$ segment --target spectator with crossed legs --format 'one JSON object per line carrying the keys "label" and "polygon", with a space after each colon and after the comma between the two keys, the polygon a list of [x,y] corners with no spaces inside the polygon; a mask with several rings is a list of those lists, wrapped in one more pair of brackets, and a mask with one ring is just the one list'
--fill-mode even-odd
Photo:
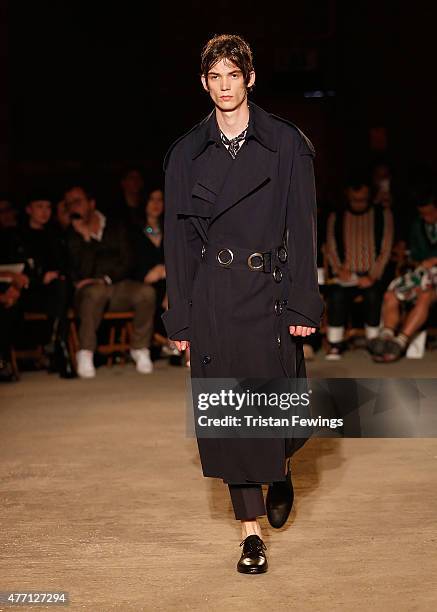
{"label": "spectator with crossed legs", "polygon": [[[371,341],[369,348],[374,360],[378,362],[390,362],[398,360],[404,355],[413,336],[424,324],[428,318],[431,306],[437,301],[437,203],[435,192],[420,198],[417,205],[418,215],[411,229],[410,242],[410,256],[412,261],[417,267],[404,275],[393,280],[384,296],[383,309],[383,327],[378,337]],[[397,333],[401,321],[401,307],[402,303],[413,305]]]}

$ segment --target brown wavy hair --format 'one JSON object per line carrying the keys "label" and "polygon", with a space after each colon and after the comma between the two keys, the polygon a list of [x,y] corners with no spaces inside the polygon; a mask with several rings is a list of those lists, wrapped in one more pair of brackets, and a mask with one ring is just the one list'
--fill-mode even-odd
{"label": "brown wavy hair", "polygon": [[223,59],[227,59],[233,62],[242,72],[248,93],[254,88],[254,84],[252,87],[247,87],[250,77],[250,72],[254,70],[253,63],[253,54],[249,45],[241,36],[232,34],[221,34],[219,35],[214,35],[205,45],[202,50],[201,57],[201,70],[200,74],[207,80],[210,69],[218,62]]}

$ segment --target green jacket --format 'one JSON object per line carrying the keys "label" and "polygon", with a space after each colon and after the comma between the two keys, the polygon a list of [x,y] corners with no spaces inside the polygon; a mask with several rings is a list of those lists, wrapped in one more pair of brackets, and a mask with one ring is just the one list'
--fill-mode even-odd
{"label": "green jacket", "polygon": [[410,243],[411,259],[416,262],[421,262],[426,259],[433,257],[437,257],[437,242],[432,243],[427,234],[425,228],[425,222],[419,217],[417,217],[412,226],[410,234]]}

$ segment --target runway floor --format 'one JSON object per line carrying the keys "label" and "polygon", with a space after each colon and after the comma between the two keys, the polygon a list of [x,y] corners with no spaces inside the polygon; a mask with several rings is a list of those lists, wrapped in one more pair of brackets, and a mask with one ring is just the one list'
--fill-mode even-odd
{"label": "runway floor", "polygon": [[[159,361],[152,376],[139,376],[132,365],[98,369],[97,379],[66,381],[44,373],[24,373],[20,383],[0,387],[0,527],[1,533],[0,590],[69,591],[70,609],[94,612],[168,610],[264,611],[270,609],[304,611],[435,611],[437,606],[437,439],[311,439],[293,460],[296,505],[287,526],[277,532],[261,519],[270,567],[266,575],[244,576],[234,570],[241,550],[239,522],[234,520],[226,486],[219,480],[202,478],[196,444],[185,432],[185,399],[187,370]],[[359,371],[361,376],[437,376],[437,351],[420,360],[385,366],[373,365],[366,354],[357,350],[335,365],[319,359],[308,368],[317,376],[344,376]]]}

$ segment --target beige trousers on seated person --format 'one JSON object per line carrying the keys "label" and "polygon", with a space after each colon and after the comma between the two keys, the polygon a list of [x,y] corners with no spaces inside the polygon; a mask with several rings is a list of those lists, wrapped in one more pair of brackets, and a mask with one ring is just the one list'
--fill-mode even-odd
{"label": "beige trousers on seated person", "polygon": [[121,311],[130,310],[134,311],[133,326],[131,342],[131,348],[136,349],[149,347],[153,331],[154,316],[156,299],[155,289],[138,281],[130,280],[125,280],[109,285],[97,283],[88,285],[76,291],[75,296],[75,309],[80,319],[79,332],[79,339],[80,349],[95,351],[97,344],[97,331],[105,311]]}

